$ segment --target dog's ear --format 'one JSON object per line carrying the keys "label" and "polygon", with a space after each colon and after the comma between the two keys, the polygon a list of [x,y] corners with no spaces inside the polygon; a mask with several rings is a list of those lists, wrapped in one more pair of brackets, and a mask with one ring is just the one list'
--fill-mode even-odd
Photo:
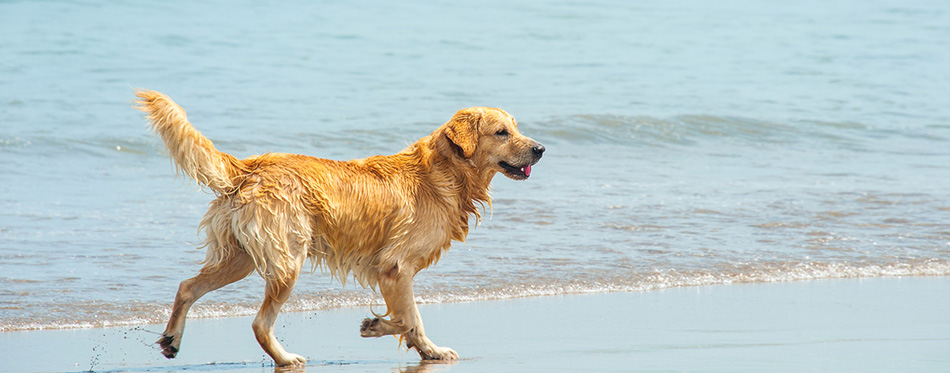
{"label": "dog's ear", "polygon": [[473,109],[464,109],[457,112],[446,126],[445,133],[448,139],[461,149],[464,158],[472,158],[478,141],[478,125],[481,118],[481,114]]}

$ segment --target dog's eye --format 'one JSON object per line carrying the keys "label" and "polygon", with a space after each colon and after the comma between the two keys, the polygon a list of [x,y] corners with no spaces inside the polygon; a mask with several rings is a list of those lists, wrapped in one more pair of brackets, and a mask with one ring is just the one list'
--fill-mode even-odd
{"label": "dog's eye", "polygon": [[501,136],[508,136],[508,133],[507,129],[501,129],[496,132],[496,135]]}

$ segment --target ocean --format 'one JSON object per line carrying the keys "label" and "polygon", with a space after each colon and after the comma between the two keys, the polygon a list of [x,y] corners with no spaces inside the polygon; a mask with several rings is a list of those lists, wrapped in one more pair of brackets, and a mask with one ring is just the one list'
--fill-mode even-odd
{"label": "ocean", "polygon": [[[176,174],[161,144],[132,105],[135,87],[165,92],[185,108],[192,123],[219,148],[240,158],[270,152],[289,152],[341,160],[396,153],[448,120],[455,111],[470,106],[499,106],[517,117],[521,131],[548,148],[529,180],[518,182],[497,176],[492,184],[493,206],[465,243],[456,243],[438,264],[415,277],[418,302],[439,303],[577,293],[660,290],[674,287],[861,277],[950,275],[950,7],[946,1],[804,1],[788,3],[739,1],[500,1],[476,2],[293,1],[278,3],[219,1],[185,2],[0,1],[0,331],[136,325],[165,322],[179,282],[196,274],[204,255],[196,227],[213,195]],[[319,270],[302,276],[286,311],[312,311],[351,306],[384,308],[373,291],[338,283]],[[253,315],[263,296],[263,281],[256,275],[206,296],[191,311],[197,318]]]}

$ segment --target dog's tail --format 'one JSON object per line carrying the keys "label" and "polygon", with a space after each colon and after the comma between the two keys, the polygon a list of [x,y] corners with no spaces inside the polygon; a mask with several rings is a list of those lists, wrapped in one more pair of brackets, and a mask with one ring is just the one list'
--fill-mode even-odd
{"label": "dog's tail", "polygon": [[180,171],[219,194],[230,194],[237,186],[239,176],[247,173],[248,169],[242,162],[229,154],[218,151],[211,142],[193,127],[187,119],[185,111],[167,96],[158,92],[147,90],[137,90],[136,108],[146,113],[154,132],[161,136],[172,159]]}

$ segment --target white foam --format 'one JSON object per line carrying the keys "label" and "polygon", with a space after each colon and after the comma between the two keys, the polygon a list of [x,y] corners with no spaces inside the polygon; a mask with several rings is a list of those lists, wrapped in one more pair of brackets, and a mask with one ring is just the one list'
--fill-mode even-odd
{"label": "white foam", "polygon": [[[655,269],[649,272],[614,273],[598,277],[563,280],[555,278],[537,279],[530,283],[506,284],[490,287],[455,288],[450,291],[434,290],[432,285],[417,291],[416,301],[420,303],[448,303],[511,299],[529,297],[611,292],[644,292],[680,287],[801,281],[824,279],[918,276],[950,276],[950,261],[931,259],[923,260],[880,263],[846,263],[800,262],[744,263],[706,270]],[[0,331],[64,329],[82,329],[102,327],[122,327],[165,322],[169,314],[167,305],[136,307],[124,313],[116,312],[96,314],[93,320],[77,320],[63,321],[59,319],[46,321],[39,316],[28,322],[0,324]],[[310,312],[338,308],[371,307],[378,313],[385,307],[382,298],[370,291],[348,291],[313,294],[298,294],[282,309],[286,312]],[[192,308],[189,317],[208,318],[251,316],[257,313],[258,301],[242,303],[200,303]]]}

